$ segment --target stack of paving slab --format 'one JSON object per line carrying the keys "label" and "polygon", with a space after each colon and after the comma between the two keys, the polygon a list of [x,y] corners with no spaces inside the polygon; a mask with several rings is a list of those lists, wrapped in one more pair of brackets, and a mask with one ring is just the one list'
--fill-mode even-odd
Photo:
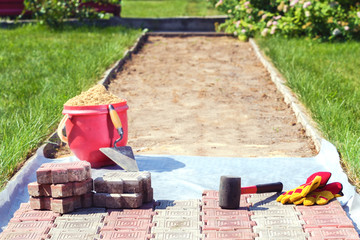
{"label": "stack of paving slab", "polygon": [[48,163],[42,164],[40,168],[36,171],[37,181],[32,183],[28,184],[28,189],[30,197],[30,205],[33,210],[51,210],[58,213],[67,213],[79,208],[92,207],[92,199],[93,181],[91,177],[91,168],[90,163],[83,161],[77,161],[79,162],[63,163]]}
{"label": "stack of paving slab", "polygon": [[94,207],[119,208],[138,208],[144,204],[153,201],[153,190],[151,186],[151,177],[150,172],[122,172],[112,172],[106,173],[103,177],[99,177],[94,180]]}
{"label": "stack of paving slab", "polygon": [[94,180],[91,177],[91,168],[89,163],[85,161],[67,163],[50,163],[44,164],[36,171],[37,181],[29,184],[28,189],[30,197],[30,205],[33,210],[51,210],[58,213],[68,213],[80,208],[96,207],[111,208],[138,208],[144,204],[153,201],[153,190],[151,186],[151,174],[148,172],[129,172],[119,171],[106,173],[103,177],[99,177]]}

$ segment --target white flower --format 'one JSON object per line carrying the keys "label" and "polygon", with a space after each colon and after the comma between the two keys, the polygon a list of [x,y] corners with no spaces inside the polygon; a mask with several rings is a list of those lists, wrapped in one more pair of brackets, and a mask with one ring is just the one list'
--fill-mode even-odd
{"label": "white flower", "polygon": [[268,28],[264,28],[262,32],[261,33],[261,34],[264,38],[267,34],[269,30]]}
{"label": "white flower", "polygon": [[271,20],[270,19],[267,23],[267,27],[270,27],[271,26],[273,21]]}
{"label": "white flower", "polygon": [[335,36],[342,34],[341,33],[341,31],[337,28],[333,30],[332,35]]}
{"label": "white flower", "polygon": [[308,11],[305,11],[305,15],[306,17],[310,17],[311,15],[312,14]]}
{"label": "white flower", "polygon": [[350,29],[349,26],[344,26],[344,30],[347,31]]}
{"label": "white flower", "polygon": [[285,14],[288,10],[288,5],[284,5],[283,11]]}
{"label": "white flower", "polygon": [[305,9],[311,5],[311,3],[312,2],[308,1],[303,4],[303,8]]}
{"label": "white flower", "polygon": [[246,33],[246,30],[244,29],[241,30],[242,33]]}
{"label": "white flower", "polygon": [[360,18],[360,11],[358,12],[357,13],[358,18]]}
{"label": "white flower", "polygon": [[275,34],[275,32],[277,28],[278,27],[274,26],[271,28],[270,34]]}
{"label": "white flower", "polygon": [[296,2],[297,4],[299,0],[292,0],[290,3],[291,8],[292,7],[295,6]]}
{"label": "white flower", "polygon": [[216,3],[215,8],[216,8],[222,4],[223,2],[223,0],[220,0]]}
{"label": "white flower", "polygon": [[274,17],[275,20],[278,20],[283,16],[279,15]]}

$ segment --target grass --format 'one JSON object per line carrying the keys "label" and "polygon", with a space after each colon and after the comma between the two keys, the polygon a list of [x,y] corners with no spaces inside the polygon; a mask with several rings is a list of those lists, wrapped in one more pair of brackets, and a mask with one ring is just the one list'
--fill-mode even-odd
{"label": "grass", "polygon": [[271,59],[287,80],[289,85],[311,112],[313,118],[318,124],[325,137],[336,146],[342,157],[342,160],[348,172],[348,175],[355,185],[360,189],[360,80],[360,58],[360,42],[353,41],[341,43],[319,43],[304,39],[287,39],[279,37],[265,39],[257,39],[258,44]]}
{"label": "grass", "polygon": [[191,16],[204,16],[219,15],[223,15],[215,9],[210,4],[207,0],[122,0],[122,6],[121,17],[154,17],[152,18],[160,17],[168,17]]}
{"label": "grass", "polygon": [[[12,29],[0,29],[0,171],[0,190],[4,187],[11,176],[19,169],[30,154],[55,130],[60,119],[63,105],[68,99],[87,89],[99,80],[101,76],[109,66],[121,57],[126,48],[131,47],[139,35],[141,30],[133,30],[117,27],[103,29],[87,27],[77,28],[67,28],[57,31],[36,25],[28,25]],[[160,17],[216,15],[220,14],[205,0],[160,0],[156,1],[146,0],[122,0],[122,17]]]}
{"label": "grass", "polygon": [[89,27],[77,28],[67,28],[61,31],[50,30],[44,27],[30,25],[13,29],[0,29],[0,166],[0,188],[4,187],[7,181],[22,164],[29,153],[38,147],[55,129],[61,117],[62,105],[69,99],[87,89],[99,80],[107,68],[122,56],[126,48],[132,47],[141,30],[132,30],[119,27],[115,27],[102,29]]}

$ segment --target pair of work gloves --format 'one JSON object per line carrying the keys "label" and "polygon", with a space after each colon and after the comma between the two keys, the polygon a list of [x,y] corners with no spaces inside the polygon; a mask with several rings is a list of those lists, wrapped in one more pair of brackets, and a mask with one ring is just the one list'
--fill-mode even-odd
{"label": "pair of work gloves", "polygon": [[297,205],[302,204],[308,206],[316,204],[321,205],[327,204],[330,200],[334,198],[343,196],[342,189],[342,184],[338,182],[327,184],[328,181],[331,176],[331,172],[318,172],[313,174],[307,179],[305,184],[303,184],[296,188],[285,192],[276,199],[279,202],[283,204],[290,203]]}

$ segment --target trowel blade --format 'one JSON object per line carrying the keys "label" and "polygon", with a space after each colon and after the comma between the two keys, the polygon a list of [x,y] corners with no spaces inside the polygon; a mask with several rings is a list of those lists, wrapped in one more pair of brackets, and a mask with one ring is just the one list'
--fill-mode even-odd
{"label": "trowel blade", "polygon": [[139,169],[133,154],[131,147],[125,146],[124,147],[110,148],[100,148],[99,150],[102,152],[113,161],[126,171],[133,172],[139,171]]}

